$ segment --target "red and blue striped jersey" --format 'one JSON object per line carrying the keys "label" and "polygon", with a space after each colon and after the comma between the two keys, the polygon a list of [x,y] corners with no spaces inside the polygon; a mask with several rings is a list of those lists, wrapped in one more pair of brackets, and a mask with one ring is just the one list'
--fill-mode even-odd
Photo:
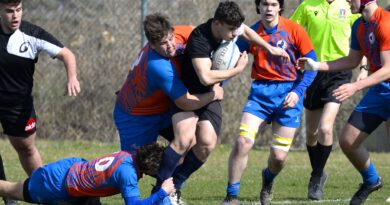
{"label": "red and blue striped jersey", "polygon": [[140,192],[138,188],[138,180],[141,176],[139,171],[137,171],[136,165],[132,158],[132,155],[124,151],[114,153],[89,161],[76,162],[71,167],[66,177],[66,188],[70,196],[74,197],[91,196],[109,196],[121,193],[123,198],[128,197],[136,197],[140,196]]}
{"label": "red and blue striped jersey", "polygon": [[179,56],[171,59],[165,58],[156,53],[148,44],[141,50],[137,59],[129,72],[126,80],[121,89],[118,93],[116,103],[124,112],[136,115],[150,115],[161,114],[169,110],[172,102],[186,93],[187,89],[181,81],[180,76],[181,69],[180,62],[181,55],[184,51],[184,47],[193,28],[190,26],[175,26],[174,32],[177,45],[177,53]]}
{"label": "red and blue striped jersey", "polygon": [[285,81],[295,81],[299,77],[295,65],[298,58],[307,54],[314,49],[312,44],[307,34],[302,26],[290,20],[283,17],[279,17],[279,22],[276,29],[266,30],[260,21],[250,28],[254,30],[268,43],[273,46],[283,48],[289,54],[291,61],[287,63],[283,63],[280,57],[274,56],[265,50],[260,48],[255,45],[251,44],[248,51],[253,54],[254,60],[251,77],[256,80]]}
{"label": "red and blue striped jersey", "polygon": [[371,72],[375,72],[383,66],[381,62],[380,56],[380,52],[383,51],[390,50],[390,37],[389,33],[390,29],[390,12],[378,7],[375,11],[370,20],[366,22],[361,18],[358,19],[353,26],[352,31],[351,44],[351,48],[355,50],[360,50],[363,55],[366,56],[369,62]]}

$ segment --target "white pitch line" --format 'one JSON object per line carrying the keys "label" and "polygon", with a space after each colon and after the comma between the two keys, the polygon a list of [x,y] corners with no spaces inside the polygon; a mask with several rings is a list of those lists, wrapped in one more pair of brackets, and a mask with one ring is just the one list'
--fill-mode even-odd
{"label": "white pitch line", "polygon": [[[272,200],[272,204],[313,204],[330,203],[345,202],[349,202],[350,200],[350,198],[346,199],[328,199],[316,201],[306,201],[290,200],[286,200],[278,201]],[[240,202],[241,205],[260,205],[260,203],[258,202],[250,202],[244,203],[246,202]]]}

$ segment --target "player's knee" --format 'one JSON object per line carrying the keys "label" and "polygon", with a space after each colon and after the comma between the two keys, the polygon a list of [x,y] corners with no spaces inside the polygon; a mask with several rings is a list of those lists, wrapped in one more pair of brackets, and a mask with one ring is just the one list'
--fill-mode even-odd
{"label": "player's knee", "polygon": [[274,155],[272,158],[272,164],[277,167],[279,168],[283,167],[287,158],[285,155]]}
{"label": "player's knee", "polygon": [[333,126],[325,124],[321,124],[318,130],[320,136],[324,137],[325,139],[332,138],[333,132]]}
{"label": "player's knee", "polygon": [[235,145],[236,150],[239,151],[244,151],[244,152],[252,148],[252,147],[254,143],[254,141],[244,136],[242,136],[240,135],[237,139]]}
{"label": "player's knee", "polygon": [[178,152],[186,152],[184,151],[189,150],[189,148],[195,144],[195,136],[193,137],[188,137],[177,139],[175,139],[172,143],[173,148]]}
{"label": "player's knee", "polygon": [[340,147],[343,151],[344,152],[349,152],[349,151],[354,149],[354,146],[352,142],[350,142],[352,141],[347,138],[349,137],[345,137],[343,134],[341,137],[340,135],[339,142]]}

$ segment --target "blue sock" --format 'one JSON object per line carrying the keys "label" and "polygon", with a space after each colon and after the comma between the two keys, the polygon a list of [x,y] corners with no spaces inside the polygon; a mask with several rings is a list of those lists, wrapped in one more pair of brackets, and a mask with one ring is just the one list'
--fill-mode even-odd
{"label": "blue sock", "polygon": [[379,179],[378,173],[377,172],[372,162],[370,162],[370,164],[368,168],[359,172],[361,173],[363,179],[363,183],[368,186],[371,186],[377,183]]}
{"label": "blue sock", "polygon": [[173,181],[175,185],[175,187],[179,189],[183,186],[184,182],[184,181],[188,179],[190,175],[200,168],[203,164],[205,162],[200,161],[195,155],[191,149],[187,154],[183,162],[175,171],[173,175]]}
{"label": "blue sock", "polygon": [[159,172],[157,175],[157,181],[162,183],[165,180],[172,176],[172,174],[174,171],[182,155],[179,154],[169,146],[164,150],[163,158],[160,167]]}
{"label": "blue sock", "polygon": [[266,184],[272,183],[274,180],[274,178],[279,174],[275,174],[270,171],[268,167],[267,167],[264,172],[264,176]]}
{"label": "blue sock", "polygon": [[228,196],[233,196],[237,197],[239,192],[240,184],[240,182],[233,183],[229,183],[229,181],[227,187],[226,192]]}

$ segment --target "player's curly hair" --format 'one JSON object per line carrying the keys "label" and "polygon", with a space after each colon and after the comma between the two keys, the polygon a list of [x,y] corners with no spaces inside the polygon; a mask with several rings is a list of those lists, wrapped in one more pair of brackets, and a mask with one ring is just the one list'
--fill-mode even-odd
{"label": "player's curly hair", "polygon": [[[282,14],[284,10],[284,0],[278,0],[280,6],[280,10],[279,15],[283,15]],[[257,14],[260,14],[260,11],[258,7],[259,7],[261,0],[255,0],[256,10]]]}
{"label": "player's curly hair", "polygon": [[0,4],[18,4],[22,2],[22,0],[0,0]]}
{"label": "player's curly hair", "polygon": [[136,159],[138,163],[139,169],[142,173],[150,174],[152,175],[157,174],[160,167],[160,164],[162,160],[165,147],[157,143],[141,146],[137,151],[136,154]]}
{"label": "player's curly hair", "polygon": [[172,25],[166,16],[160,13],[153,13],[155,14],[148,15],[143,22],[143,26],[145,34],[149,42],[153,44],[160,42],[164,37],[168,35],[168,33],[173,32],[173,28],[174,29]]}
{"label": "player's curly hair", "polygon": [[245,18],[245,17],[242,12],[238,5],[235,2],[231,1],[223,1],[225,2],[220,2],[215,12],[214,16],[214,20],[217,20],[223,23],[237,27],[238,27],[244,22]]}

